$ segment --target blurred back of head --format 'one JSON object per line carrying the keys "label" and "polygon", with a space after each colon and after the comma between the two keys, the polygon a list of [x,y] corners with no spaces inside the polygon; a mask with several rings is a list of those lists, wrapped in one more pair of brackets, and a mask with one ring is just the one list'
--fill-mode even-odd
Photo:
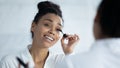
{"label": "blurred back of head", "polygon": [[120,37],[120,1],[118,0],[102,0],[102,1],[99,6],[98,9],[99,19],[100,25],[102,32],[102,34],[108,36],[108,37],[112,37],[116,38]]}

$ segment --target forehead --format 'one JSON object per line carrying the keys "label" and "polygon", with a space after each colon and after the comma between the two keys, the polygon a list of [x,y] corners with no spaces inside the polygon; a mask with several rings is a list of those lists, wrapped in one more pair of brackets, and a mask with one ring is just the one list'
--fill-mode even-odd
{"label": "forehead", "polygon": [[51,13],[48,13],[43,16],[42,17],[40,20],[42,21],[46,21],[53,22],[53,24],[57,24],[62,27],[63,27],[63,25],[62,18],[59,16],[55,14]]}

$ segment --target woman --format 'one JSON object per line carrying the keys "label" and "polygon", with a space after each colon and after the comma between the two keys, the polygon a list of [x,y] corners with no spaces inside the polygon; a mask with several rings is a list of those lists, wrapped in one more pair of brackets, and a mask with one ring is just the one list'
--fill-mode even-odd
{"label": "woman", "polygon": [[[19,66],[19,64],[16,58],[17,57],[18,57],[22,60],[23,60],[24,63],[27,63],[29,68],[54,68],[56,63],[60,61],[65,56],[63,55],[58,55],[54,54],[49,51],[49,48],[55,44],[61,37],[62,27],[63,29],[63,24],[62,13],[59,6],[58,5],[53,3],[49,1],[43,1],[38,4],[38,8],[39,10],[35,17],[31,26],[31,31],[33,40],[31,46],[30,44],[26,50],[19,53],[15,55],[5,57],[0,63],[0,68],[18,68]],[[72,53],[73,49],[75,45],[74,45],[79,39],[78,35],[73,35],[65,34],[67,35],[66,37],[62,37],[61,42],[63,50],[65,54],[66,55]],[[65,43],[64,40],[67,39],[68,41],[68,43]]]}
{"label": "woman", "polygon": [[118,0],[102,0],[102,1],[99,7],[98,6],[98,10],[95,18],[94,25],[94,36],[96,40],[89,51],[81,54],[76,55],[69,57],[69,61],[68,65],[69,64],[71,60],[71,65],[72,64],[70,67],[63,67],[66,68],[120,68],[120,1]]}

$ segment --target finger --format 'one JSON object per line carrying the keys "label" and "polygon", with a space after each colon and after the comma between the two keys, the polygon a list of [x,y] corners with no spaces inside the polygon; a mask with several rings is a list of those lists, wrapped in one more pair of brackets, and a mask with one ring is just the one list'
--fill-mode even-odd
{"label": "finger", "polygon": [[63,36],[61,39],[61,43],[64,44],[64,42],[65,38]]}
{"label": "finger", "polygon": [[79,36],[75,34],[74,35],[74,40],[79,40]]}
{"label": "finger", "polygon": [[79,36],[75,34],[77,42],[78,41],[80,40]]}
{"label": "finger", "polygon": [[76,40],[76,35],[75,34],[73,35],[69,35],[67,38],[69,41]]}
{"label": "finger", "polygon": [[20,64],[18,64],[18,68],[20,68]]}
{"label": "finger", "polygon": [[68,36],[69,37],[69,34],[65,34],[67,35],[67,37],[65,37],[63,36],[61,40],[61,41],[64,45],[64,41],[67,40]]}
{"label": "finger", "polygon": [[71,36],[68,41],[70,47],[71,46],[75,46],[72,44],[76,44],[79,40],[79,36],[75,34]]}
{"label": "finger", "polygon": [[73,39],[73,35],[71,34],[68,35],[67,33],[66,41],[67,40]]}
{"label": "finger", "polygon": [[65,39],[66,38],[62,37],[61,42],[62,47],[64,50],[65,46],[65,41],[64,43]]}
{"label": "finger", "polygon": [[67,43],[66,39],[67,40],[69,36],[69,34],[65,34],[68,36],[66,37],[62,37],[61,42],[62,47],[63,49],[66,48]]}

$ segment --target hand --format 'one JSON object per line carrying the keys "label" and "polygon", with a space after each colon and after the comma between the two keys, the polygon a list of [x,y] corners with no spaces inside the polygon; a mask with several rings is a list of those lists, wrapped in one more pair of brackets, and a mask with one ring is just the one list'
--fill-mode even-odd
{"label": "hand", "polygon": [[[61,42],[62,47],[65,54],[69,54],[73,52],[75,45],[79,40],[79,36],[75,34],[73,35],[68,35],[67,33],[67,37],[62,37]],[[66,40],[69,42],[65,43],[65,41]]]}

